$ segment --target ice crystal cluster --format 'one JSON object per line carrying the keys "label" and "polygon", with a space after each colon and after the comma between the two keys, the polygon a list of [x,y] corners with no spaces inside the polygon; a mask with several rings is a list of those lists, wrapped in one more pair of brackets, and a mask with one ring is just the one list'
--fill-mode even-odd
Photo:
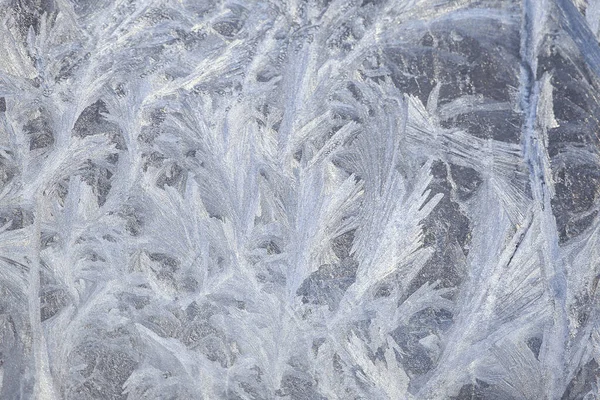
{"label": "ice crystal cluster", "polygon": [[247,400],[600,400],[600,121],[600,0],[0,0],[0,399]]}

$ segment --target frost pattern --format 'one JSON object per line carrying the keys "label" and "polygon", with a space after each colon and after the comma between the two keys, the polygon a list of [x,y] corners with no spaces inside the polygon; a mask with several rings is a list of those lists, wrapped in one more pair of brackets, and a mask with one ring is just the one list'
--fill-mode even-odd
{"label": "frost pattern", "polygon": [[600,178],[600,101],[599,1],[593,0],[363,0],[253,1],[151,0],[1,0],[0,19],[0,399],[223,399],[232,400],[416,399],[600,400],[599,232]]}

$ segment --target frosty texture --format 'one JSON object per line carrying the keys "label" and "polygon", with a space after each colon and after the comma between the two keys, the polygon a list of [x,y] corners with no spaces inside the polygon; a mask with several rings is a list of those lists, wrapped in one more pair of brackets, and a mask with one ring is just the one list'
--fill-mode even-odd
{"label": "frosty texture", "polygon": [[596,0],[288,0],[205,1],[201,0],[1,0],[0,11],[0,400],[28,399],[287,400],[599,400],[600,300],[597,287],[600,276],[600,101],[600,2]]}

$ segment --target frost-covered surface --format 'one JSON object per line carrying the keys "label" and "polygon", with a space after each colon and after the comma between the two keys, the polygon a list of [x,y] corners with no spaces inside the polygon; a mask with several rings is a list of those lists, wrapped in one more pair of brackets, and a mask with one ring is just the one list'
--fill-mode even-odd
{"label": "frost-covered surface", "polygon": [[288,0],[2,0],[0,14],[0,400],[37,399],[376,400],[380,399],[589,400],[600,399],[600,270],[600,101],[600,2],[596,0]]}

